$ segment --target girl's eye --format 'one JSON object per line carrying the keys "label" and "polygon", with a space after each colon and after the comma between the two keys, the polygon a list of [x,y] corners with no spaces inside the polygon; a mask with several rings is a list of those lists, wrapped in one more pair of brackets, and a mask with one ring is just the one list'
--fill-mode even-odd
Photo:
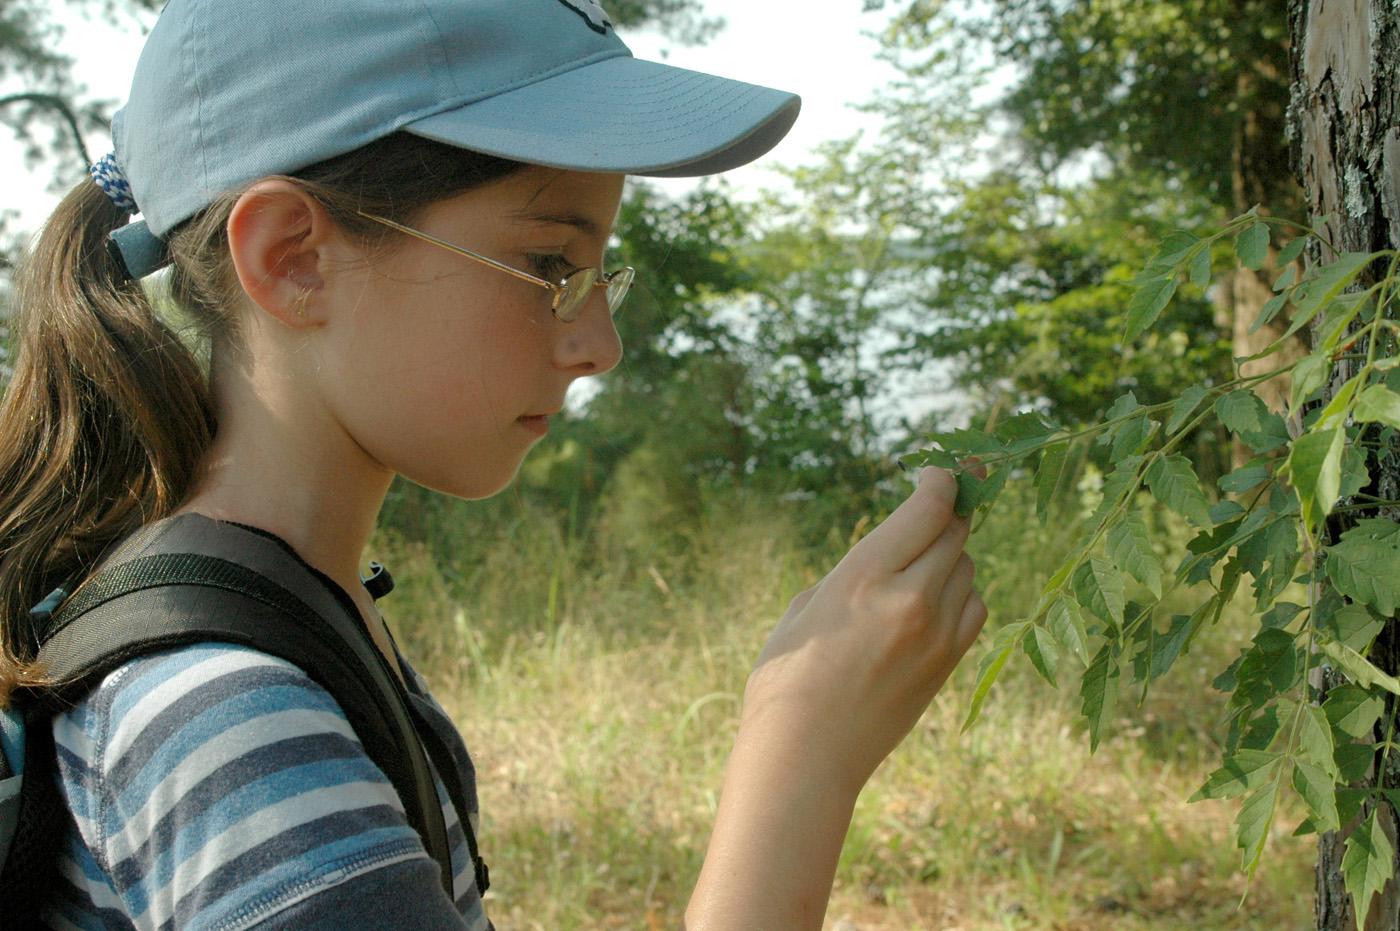
{"label": "girl's eye", "polygon": [[528,262],[538,276],[553,283],[557,283],[577,269],[560,254],[528,254]]}

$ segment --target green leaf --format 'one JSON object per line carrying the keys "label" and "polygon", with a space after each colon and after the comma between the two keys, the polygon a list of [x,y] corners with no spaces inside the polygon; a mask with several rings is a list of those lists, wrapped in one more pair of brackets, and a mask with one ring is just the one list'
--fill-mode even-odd
{"label": "green leaf", "polygon": [[1191,261],[1189,277],[1193,285],[1201,289],[1205,289],[1210,284],[1212,267],[1212,257],[1210,248],[1208,243],[1200,249]]}
{"label": "green leaf", "polygon": [[1075,655],[1087,666],[1089,662],[1088,639],[1084,623],[1077,604],[1069,598],[1059,597],[1054,601],[1049,610],[1047,621],[1048,626],[1059,642]]}
{"label": "green leaf", "polygon": [[[1366,778],[1375,757],[1377,744],[1344,742],[1336,745],[1334,757],[1341,779],[1347,782],[1356,782]],[[1342,797],[1339,793],[1338,803],[1345,821],[1351,821]]]}
{"label": "green leaf", "polygon": [[1308,703],[1301,708],[1299,747],[1304,757],[1332,777],[1334,783],[1339,775],[1335,757],[1335,748],[1331,727],[1321,707]]}
{"label": "green leaf", "polygon": [[1250,463],[1220,477],[1216,482],[1222,491],[1233,494],[1240,494],[1253,488],[1269,478],[1270,470],[1267,465]]}
{"label": "green leaf", "polygon": [[1176,277],[1151,278],[1138,289],[1129,303],[1124,341],[1130,342],[1136,339],[1155,322],[1174,294],[1177,287]]}
{"label": "green leaf", "polygon": [[1186,389],[1173,405],[1166,429],[1168,435],[1174,434],[1199,406],[1202,400],[1210,394],[1209,390],[1200,386],[1193,386]]}
{"label": "green leaf", "polygon": [[1378,687],[1400,696],[1400,681],[1380,670],[1358,652],[1349,647],[1334,641],[1326,640],[1320,642],[1320,648],[1351,680],[1364,687]]}
{"label": "green leaf", "polygon": [[1277,781],[1270,781],[1262,786],[1246,799],[1235,822],[1237,830],[1237,844],[1243,851],[1243,867],[1251,878],[1258,865],[1274,815],[1278,786]]}
{"label": "green leaf", "polygon": [[1352,292],[1338,297],[1327,309],[1323,319],[1315,327],[1315,331],[1322,334],[1320,339],[1313,345],[1317,351],[1330,353],[1336,350],[1343,338],[1347,336],[1352,322],[1359,315],[1371,307],[1369,297],[1365,292]]}
{"label": "green leaf", "polygon": [[1314,431],[1303,434],[1293,444],[1284,466],[1302,505],[1307,521],[1307,532],[1311,535],[1330,512],[1339,497],[1344,436],[1344,429],[1338,428],[1319,432]]}
{"label": "green leaf", "polygon": [[1043,452],[1035,477],[1036,493],[1036,513],[1039,523],[1044,526],[1048,517],[1048,509],[1059,484],[1069,445],[1068,441],[1049,445]]}
{"label": "green leaf", "polygon": [[1265,452],[1287,443],[1290,438],[1283,420],[1269,410],[1261,399],[1250,390],[1240,389],[1222,396],[1216,403],[1216,411],[1221,421],[1230,431],[1235,433],[1257,453]]}
{"label": "green leaf", "polygon": [[1237,672],[1238,684],[1231,698],[1231,706],[1262,707],[1276,696],[1293,686],[1301,670],[1298,647],[1292,635],[1278,629],[1266,628],[1260,630],[1254,638],[1252,646],[1245,654]]}
{"label": "green leaf", "polygon": [[1273,296],[1265,303],[1248,328],[1247,333],[1251,335],[1272,321],[1286,305],[1289,299],[1289,292],[1284,292]]}
{"label": "green leaf", "polygon": [[1385,519],[1367,518],[1359,521],[1356,526],[1344,532],[1340,542],[1326,548],[1326,573],[1338,590],[1353,601],[1372,606],[1383,617],[1394,616],[1396,607],[1400,602],[1400,525]]}
{"label": "green leaf", "polygon": [[1246,509],[1236,502],[1226,499],[1218,501],[1212,505],[1209,514],[1214,525],[1220,525],[1241,517],[1247,513]]}
{"label": "green leaf", "polygon": [[995,633],[991,649],[980,659],[978,677],[968,714],[961,730],[965,732],[974,724],[980,714],[981,708],[992,686],[1018,644],[1031,626],[1030,622],[1020,622],[1002,627]]}
{"label": "green leaf", "polygon": [[1362,604],[1348,604],[1334,612],[1320,628],[1335,640],[1360,653],[1364,653],[1379,632],[1383,627],[1383,622],[1375,618]]}
{"label": "green leaf", "polygon": [[1341,292],[1372,259],[1372,255],[1365,253],[1348,253],[1336,262],[1320,269],[1315,277],[1306,280],[1293,291],[1296,308],[1288,328],[1284,334],[1263,350],[1243,359],[1236,359],[1240,363],[1257,359],[1273,354],[1337,297]]}
{"label": "green leaf", "polygon": [[[1117,397],[1104,416],[1105,422],[1126,418],[1130,414],[1143,408],[1133,392],[1129,392]],[[1109,440],[1111,433],[1098,438],[1099,445],[1105,445]]]}
{"label": "green leaf", "polygon": [[1167,274],[1175,274],[1200,239],[1185,230],[1175,230],[1162,239],[1161,244],[1135,281],[1152,280]]}
{"label": "green leaf", "polygon": [[1340,830],[1340,824],[1335,795],[1336,787],[1333,777],[1312,763],[1299,760],[1294,763],[1292,782],[1295,789],[1307,804],[1312,813],[1314,822],[1324,830]]}
{"label": "green leaf", "polygon": [[1276,292],[1282,291],[1294,284],[1296,279],[1297,271],[1296,266],[1288,265],[1283,271],[1275,280],[1272,286],[1272,290]]}
{"label": "green leaf", "polygon": [[1058,432],[1060,428],[1043,414],[1037,411],[1031,410],[1014,415],[998,423],[993,432],[995,436],[1006,444],[1004,452],[1014,455],[1034,449],[1043,445],[1045,440]]}
{"label": "green leaf", "polygon": [[1098,556],[1093,556],[1077,569],[1072,580],[1076,599],[1083,608],[1104,622],[1111,630],[1122,626],[1124,618],[1125,596],[1123,578],[1110,562]]}
{"label": "green leaf", "polygon": [[1102,498],[1088,523],[1092,526],[1096,526],[1128,496],[1134,493],[1140,482],[1138,472],[1143,456],[1129,456],[1116,464],[1114,469],[1104,480],[1101,490]]}
{"label": "green leaf", "polygon": [[1110,720],[1116,701],[1120,673],[1109,644],[1105,643],[1087,669],[1081,682],[1082,711],[1089,724],[1091,754],[1095,751],[1100,741],[1105,722]]}
{"label": "green leaf", "polygon": [[1282,753],[1245,749],[1230,755],[1223,761],[1223,765],[1209,776],[1204,784],[1187,801],[1194,802],[1205,799],[1227,799],[1237,797],[1256,788],[1274,777],[1277,766],[1283,758]]}
{"label": "green leaf", "polygon": [[1056,677],[1059,652],[1052,634],[1047,629],[1035,625],[1022,642],[1024,649],[1038,673],[1054,688],[1058,688]]}
{"label": "green leaf", "polygon": [[1312,431],[1321,431],[1329,428],[1342,426],[1343,416],[1350,405],[1353,396],[1359,387],[1364,373],[1358,373],[1347,381],[1338,389],[1310,427]]}
{"label": "green leaf", "polygon": [[1367,465],[1368,456],[1364,448],[1354,443],[1347,443],[1344,449],[1342,460],[1341,486],[1339,490],[1339,497],[1346,497],[1354,495],[1369,485],[1371,480]]}
{"label": "green leaf", "polygon": [[1331,373],[1332,363],[1329,355],[1324,353],[1314,353],[1300,360],[1293,369],[1290,402],[1290,409],[1296,409],[1316,391],[1325,385]]}
{"label": "green leaf", "polygon": [[982,431],[971,428],[961,428],[951,431],[932,431],[926,434],[930,441],[939,445],[945,450],[959,455],[959,458],[965,458],[967,454],[995,454],[1003,451],[1003,444],[994,437]]}
{"label": "green leaf", "polygon": [[1201,488],[1201,484],[1189,461],[1178,453],[1162,458],[1156,458],[1146,472],[1146,481],[1154,496],[1160,501],[1198,527],[1205,528],[1210,527],[1209,503]]}
{"label": "green leaf", "polygon": [[1135,509],[1129,509],[1122,520],[1110,529],[1107,536],[1107,552],[1113,563],[1143,584],[1160,600],[1162,595],[1160,564],[1152,547],[1147,528],[1141,513]]}
{"label": "green leaf", "polygon": [[1344,824],[1351,824],[1359,822],[1363,805],[1372,799],[1372,789],[1355,789],[1338,786],[1336,790],[1336,797],[1340,818]]}
{"label": "green leaf", "polygon": [[1354,738],[1373,738],[1373,728],[1383,709],[1383,699],[1357,686],[1348,684],[1332,689],[1323,705],[1323,710],[1333,727]]}
{"label": "green leaf", "polygon": [[1288,586],[1300,556],[1296,520],[1278,520],[1269,524],[1239,544],[1237,554],[1241,565],[1254,576],[1257,608],[1262,611]]}
{"label": "green leaf", "polygon": [[1235,250],[1241,261],[1248,268],[1257,270],[1262,267],[1267,259],[1267,253],[1270,237],[1267,225],[1261,222],[1256,222],[1242,231],[1235,240]]}
{"label": "green leaf", "polygon": [[1358,422],[1380,422],[1400,430],[1400,395],[1392,391],[1382,384],[1372,384],[1358,398],[1353,415]]}
{"label": "green leaf", "polygon": [[1373,896],[1379,892],[1392,877],[1394,872],[1394,852],[1390,842],[1378,821],[1378,811],[1374,806],[1370,813],[1346,840],[1342,866],[1345,887],[1354,900],[1357,926],[1364,929]]}
{"label": "green leaf", "polygon": [[1310,316],[1337,298],[1342,292],[1374,258],[1374,253],[1350,252],[1344,254],[1333,263],[1317,268],[1315,277],[1305,282],[1300,288],[1305,288],[1307,292],[1295,301],[1300,315]]}
{"label": "green leaf", "polygon": [[1307,243],[1309,237],[1305,234],[1292,240],[1283,247],[1277,259],[1277,264],[1280,266],[1292,263],[1300,256]]}
{"label": "green leaf", "polygon": [[1185,259],[1187,255],[1196,245],[1199,240],[1196,236],[1184,230],[1175,230],[1163,238],[1156,252],[1147,265],[1147,271],[1156,274],[1160,274],[1175,270]]}
{"label": "green leaf", "polygon": [[1142,451],[1150,438],[1155,422],[1150,421],[1144,414],[1131,419],[1120,425],[1113,432],[1113,441],[1110,456],[1111,461],[1117,462]]}
{"label": "green leaf", "polygon": [[1278,602],[1261,617],[1261,626],[1268,628],[1285,629],[1302,610],[1302,606],[1289,602]]}
{"label": "green leaf", "polygon": [[1174,615],[1171,619],[1169,629],[1155,639],[1149,667],[1149,679],[1155,679],[1165,674],[1176,661],[1193,631],[1192,616],[1184,615]]}

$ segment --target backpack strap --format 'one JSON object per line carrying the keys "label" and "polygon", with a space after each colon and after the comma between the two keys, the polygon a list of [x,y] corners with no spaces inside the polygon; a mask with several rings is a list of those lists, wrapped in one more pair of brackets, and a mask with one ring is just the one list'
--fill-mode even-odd
{"label": "backpack strap", "polygon": [[23,741],[22,755],[13,761],[11,775],[4,780],[5,794],[0,800],[0,824],[9,835],[0,846],[0,902],[4,903],[4,927],[16,931],[44,928],[38,917],[42,890],[53,889],[56,881],[59,850],[69,816],[54,781],[55,753],[48,712],[30,706],[21,711],[13,702],[3,714],[10,717],[9,725],[20,721]]}
{"label": "backpack strap", "polygon": [[193,513],[148,524],[136,557],[103,567],[48,621],[40,657],[60,685],[44,694],[50,708],[75,700],[109,671],[137,656],[176,645],[212,640],[239,643],[294,663],[331,694],[341,706],[370,758],[387,774],[405,808],[407,818],[438,865],[444,888],[453,899],[450,847],[427,758],[411,719],[407,692],[369,636],[357,610],[353,617],[331,588],[283,542]]}
{"label": "backpack strap", "polygon": [[416,695],[410,695],[410,709],[426,749],[442,779],[457,815],[465,837],[478,894],[484,895],[490,884],[488,866],[480,855],[474,831],[470,821],[470,813],[460,779],[455,776],[457,768],[449,747],[441,738],[435,728],[426,718],[422,708],[425,700]]}

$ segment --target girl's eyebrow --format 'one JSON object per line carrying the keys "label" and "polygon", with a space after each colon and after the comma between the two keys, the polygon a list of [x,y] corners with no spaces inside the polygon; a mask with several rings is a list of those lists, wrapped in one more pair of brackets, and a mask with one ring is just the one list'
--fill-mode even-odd
{"label": "girl's eyebrow", "polygon": [[517,211],[509,214],[512,218],[535,222],[571,226],[581,231],[585,234],[597,238],[600,233],[598,225],[588,218],[572,213],[556,213]]}

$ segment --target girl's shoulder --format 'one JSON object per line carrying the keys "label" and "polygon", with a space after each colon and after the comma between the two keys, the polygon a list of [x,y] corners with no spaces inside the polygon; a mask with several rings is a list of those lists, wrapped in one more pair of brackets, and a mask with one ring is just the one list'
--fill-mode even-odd
{"label": "girl's shoulder", "polygon": [[139,656],[111,672],[82,700],[54,720],[60,782],[89,866],[66,870],[68,901],[96,900],[88,888],[96,866],[107,897],[138,926],[245,928],[372,870],[413,861],[431,877],[436,874],[391,785],[366,754],[336,700],[294,664],[250,648],[226,643],[199,643]]}

